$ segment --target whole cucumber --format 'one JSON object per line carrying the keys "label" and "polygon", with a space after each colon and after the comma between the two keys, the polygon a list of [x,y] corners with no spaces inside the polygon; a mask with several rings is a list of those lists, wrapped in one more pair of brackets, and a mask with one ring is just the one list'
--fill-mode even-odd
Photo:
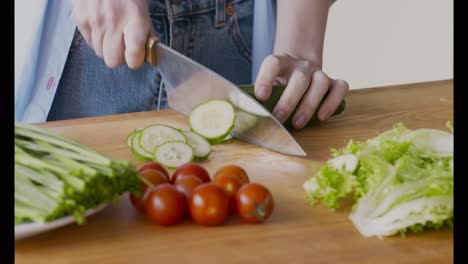
{"label": "whole cucumber", "polygon": [[[282,85],[275,85],[272,90],[272,92],[268,100],[264,102],[260,102],[268,111],[272,112],[275,106],[279,100],[286,86]],[[239,87],[253,98],[258,101],[255,96],[254,91],[254,85],[240,85]],[[346,102],[344,99],[332,115],[333,116],[339,115],[345,110]],[[293,128],[292,122],[292,118],[297,109],[297,106],[293,112],[288,119],[284,124],[284,125],[288,130],[292,130]],[[318,122],[317,111],[312,117],[305,127],[310,127],[314,125],[314,124]],[[324,100],[328,95],[328,91],[320,103],[320,107]]]}

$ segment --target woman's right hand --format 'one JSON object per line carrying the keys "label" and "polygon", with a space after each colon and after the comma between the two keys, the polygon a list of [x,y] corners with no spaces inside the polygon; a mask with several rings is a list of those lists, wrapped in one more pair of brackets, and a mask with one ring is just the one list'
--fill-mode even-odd
{"label": "woman's right hand", "polygon": [[126,63],[131,69],[136,69],[142,66],[145,60],[145,44],[149,35],[154,35],[154,30],[150,19],[147,0],[73,0],[73,18],[80,32],[88,44],[95,52],[99,57],[104,59],[105,63],[108,67],[113,68],[120,66]]}

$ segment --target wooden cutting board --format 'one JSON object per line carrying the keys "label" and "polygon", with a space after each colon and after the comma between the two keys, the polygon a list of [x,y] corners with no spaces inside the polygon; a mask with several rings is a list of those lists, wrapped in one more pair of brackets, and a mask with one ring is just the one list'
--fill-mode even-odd
{"label": "wooden cutting board", "polygon": [[[99,213],[90,217],[84,226],[71,225],[28,239],[15,242],[15,263],[230,263],[453,263],[453,230],[447,227],[441,230],[383,238],[363,238],[348,219],[351,204],[345,200],[342,208],[333,213],[322,205],[308,206],[302,185],[330,155],[328,148],[345,146],[349,139],[364,140],[390,128],[394,124],[401,121],[411,129],[426,127],[446,130],[446,121],[453,119],[453,80],[370,89],[353,90],[347,100],[347,108],[343,114],[317,126],[292,133],[309,155],[305,158],[287,156],[238,141],[228,144],[214,146],[208,161],[201,163],[212,173],[225,164],[238,164],[246,169],[252,181],[264,184],[272,191],[276,206],[273,214],[266,224],[258,225],[245,224],[233,217],[226,225],[218,227],[203,227],[187,221],[172,227],[155,226],[144,216],[135,211],[124,194],[119,204],[111,205]],[[62,121],[39,124],[58,133],[68,136],[115,158],[129,159],[137,163],[125,143],[126,136],[135,128],[157,123],[161,123],[187,129],[187,121],[185,117],[171,110],[165,110]]]}

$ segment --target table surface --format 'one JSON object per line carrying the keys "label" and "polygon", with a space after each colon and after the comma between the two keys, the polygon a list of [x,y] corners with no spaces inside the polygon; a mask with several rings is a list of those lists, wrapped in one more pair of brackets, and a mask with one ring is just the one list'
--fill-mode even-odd
{"label": "table surface", "polygon": [[[453,80],[440,81],[351,91],[347,99],[347,107],[344,113],[314,127],[291,132],[307,153],[307,157],[295,157],[277,153],[235,140],[231,143],[215,146],[208,160],[201,163],[211,173],[223,165],[233,163],[245,168],[252,181],[261,183],[272,191],[275,202],[275,209],[272,216],[266,223],[259,225],[245,224],[234,216],[224,226],[214,227],[199,226],[187,220],[176,226],[162,227],[154,225],[143,215],[134,210],[125,194],[117,204],[110,205],[100,212],[88,218],[86,225],[71,225],[27,239],[15,242],[15,263],[183,263],[415,263],[453,263],[453,230],[449,228],[405,235],[406,237],[395,236],[382,238],[363,238],[349,220],[350,200],[345,200],[341,209],[333,212],[321,205],[311,206],[306,203],[305,194],[302,185],[330,155],[329,147],[341,148],[350,140],[364,140],[374,136],[400,122],[413,129],[426,127],[446,130],[446,122],[453,119]],[[137,163],[125,143],[126,136],[135,128],[157,123],[161,123],[187,129],[187,118],[171,110],[163,110],[51,122],[38,124],[83,143],[115,158],[127,159]]]}

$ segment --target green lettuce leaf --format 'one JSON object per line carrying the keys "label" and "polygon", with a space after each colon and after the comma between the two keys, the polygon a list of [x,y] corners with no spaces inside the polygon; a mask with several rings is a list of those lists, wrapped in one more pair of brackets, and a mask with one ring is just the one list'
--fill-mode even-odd
{"label": "green lettuce leaf", "polygon": [[357,142],[351,141],[341,150],[332,149],[333,157],[322,166],[315,176],[307,180],[304,185],[309,203],[314,204],[320,201],[332,210],[339,208],[339,200],[353,194],[354,204],[349,218],[364,237],[377,236],[386,236],[409,231],[421,231],[427,228],[438,228],[445,225],[451,225],[453,218],[453,133],[432,129],[424,129],[410,130],[400,123],[390,129],[365,142]]}

